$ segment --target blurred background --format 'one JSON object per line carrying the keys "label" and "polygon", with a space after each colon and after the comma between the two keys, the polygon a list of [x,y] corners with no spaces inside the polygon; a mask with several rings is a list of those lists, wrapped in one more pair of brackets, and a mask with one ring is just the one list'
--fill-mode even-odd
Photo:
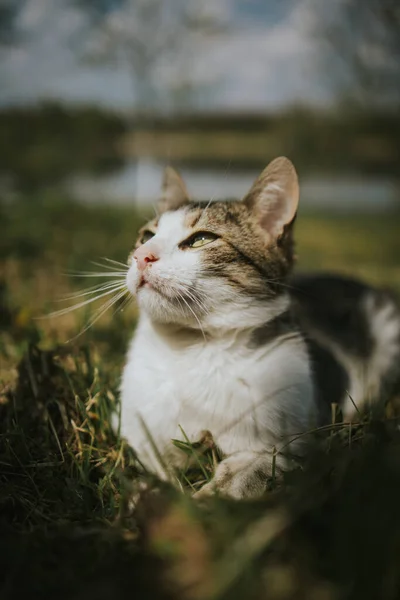
{"label": "blurred background", "polygon": [[[301,209],[297,227],[299,267],[338,270],[361,276],[372,282],[400,289],[399,251],[400,247],[400,8],[395,0],[226,0],[196,2],[190,0],[0,0],[0,140],[1,296],[3,327],[24,333],[32,327],[31,317],[52,310],[57,297],[76,285],[61,273],[69,269],[88,270],[89,261],[104,256],[124,261],[134,242],[136,231],[158,198],[163,166],[170,164],[180,169],[193,196],[200,199],[241,197],[267,163],[279,154],[289,156],[298,169],[301,185]],[[71,316],[49,322],[35,322],[35,336],[44,331],[53,340],[64,340],[78,328]]]}
{"label": "blurred background", "polygon": [[[102,316],[102,303],[114,297],[109,282],[120,268],[103,257],[124,263],[135,242],[137,229],[153,214],[165,165],[180,169],[193,197],[204,200],[242,196],[269,160],[286,154],[297,167],[302,188],[296,231],[298,268],[337,271],[400,291],[400,2],[391,0],[0,0],[0,556],[0,599],[24,598],[95,599],[136,598],[204,598],[354,599],[399,598],[399,433],[394,404],[387,409],[388,420],[332,426],[327,443],[311,457],[310,470],[299,469],[262,502],[191,507],[181,492],[177,498],[157,484],[156,493],[144,493],[136,515],[125,522],[124,514],[136,501],[134,460],[111,427],[111,413],[117,411],[121,370],[136,318],[134,303],[127,307],[122,298]],[[82,302],[81,309],[51,318],[42,317]],[[71,277],[70,272],[103,271],[104,277]],[[182,593],[174,595],[174,580]],[[86,325],[101,315],[92,328]]]}

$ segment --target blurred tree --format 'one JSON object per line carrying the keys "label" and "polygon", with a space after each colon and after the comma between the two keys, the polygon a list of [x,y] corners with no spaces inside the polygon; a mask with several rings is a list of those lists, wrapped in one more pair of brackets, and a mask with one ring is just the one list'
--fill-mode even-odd
{"label": "blurred tree", "polygon": [[124,163],[118,146],[125,125],[119,117],[94,108],[66,108],[56,103],[46,103],[36,107],[10,107],[0,112],[0,138],[3,142],[0,146],[0,180],[18,191],[33,193],[42,187],[58,185],[73,175],[106,173],[118,168]]}
{"label": "blurred tree", "polygon": [[372,108],[392,107],[400,107],[400,3],[396,0],[336,0],[328,4],[314,2],[314,17],[313,22],[321,39],[325,44],[324,63],[330,84],[336,86],[346,100]]}
{"label": "blurred tree", "polygon": [[168,95],[172,94],[176,100],[185,102],[193,89],[192,74],[192,60],[195,54],[197,36],[211,36],[223,32],[227,27],[223,13],[211,2],[201,3],[185,0],[72,0],[73,4],[79,6],[85,13],[88,18],[83,50],[84,56],[92,61],[111,64],[124,65],[130,74],[132,85],[132,103],[135,111],[148,118],[156,110],[162,112],[168,102]]}
{"label": "blurred tree", "polygon": [[[208,2],[199,3],[192,0],[71,0],[74,6],[79,6],[87,17],[86,33],[83,37],[83,56],[90,60],[104,64],[122,65],[128,70],[132,88],[132,110],[127,116],[127,128],[130,134],[130,144],[136,144],[135,130],[145,123],[149,126],[156,113],[177,111],[190,105],[194,92],[198,93],[199,84],[193,85],[193,62],[199,36],[211,36],[222,33],[226,28],[223,10],[218,9],[218,3]],[[132,189],[132,195],[135,196],[136,189]],[[138,184],[132,183],[133,188]]]}
{"label": "blurred tree", "polygon": [[[349,131],[359,128],[364,130],[364,139],[351,139],[349,149],[349,161],[360,168],[360,156],[365,157],[361,162],[366,173],[370,172],[366,167],[371,161],[380,164],[379,172],[390,172],[395,179],[400,205],[400,3],[396,0],[334,0],[328,4],[315,1],[312,22],[325,50],[321,54],[327,85],[331,86],[339,97],[344,117],[349,123]],[[382,138],[386,138],[386,143],[382,143]]]}
{"label": "blurred tree", "polygon": [[16,25],[18,16],[22,7],[25,4],[26,0],[0,0],[0,49],[14,43],[19,40],[18,29]]}

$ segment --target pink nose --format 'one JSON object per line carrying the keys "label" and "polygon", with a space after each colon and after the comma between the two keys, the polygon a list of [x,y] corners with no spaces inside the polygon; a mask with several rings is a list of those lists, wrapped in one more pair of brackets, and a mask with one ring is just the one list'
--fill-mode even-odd
{"label": "pink nose", "polygon": [[137,263],[137,266],[140,271],[144,271],[147,266],[159,260],[159,258],[151,247],[147,248],[145,243],[134,252],[133,256]]}

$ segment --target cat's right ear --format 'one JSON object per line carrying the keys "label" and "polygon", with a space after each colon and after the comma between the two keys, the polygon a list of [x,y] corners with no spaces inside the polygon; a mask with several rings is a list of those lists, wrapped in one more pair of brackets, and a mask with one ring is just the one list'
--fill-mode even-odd
{"label": "cat's right ear", "polygon": [[165,168],[162,185],[162,194],[161,199],[158,205],[158,209],[160,213],[176,210],[189,203],[189,196],[184,182],[182,178],[176,170],[169,166]]}
{"label": "cat's right ear", "polygon": [[270,163],[256,180],[243,202],[252,213],[261,227],[275,239],[280,237],[286,229],[294,220],[297,210],[299,198],[299,187],[297,173],[291,161],[284,157],[279,157]]}

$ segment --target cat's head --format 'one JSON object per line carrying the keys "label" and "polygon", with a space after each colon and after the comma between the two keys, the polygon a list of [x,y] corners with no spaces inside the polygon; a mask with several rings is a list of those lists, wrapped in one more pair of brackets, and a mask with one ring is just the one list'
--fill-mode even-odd
{"label": "cat's head", "polygon": [[246,196],[240,201],[195,202],[190,200],[184,182],[174,170],[169,168],[165,172],[162,199],[159,206],[160,215],[140,230],[136,246],[129,258],[130,267],[127,276],[128,289],[137,297],[140,309],[148,314],[152,320],[165,323],[175,323],[199,328],[231,326],[237,322],[251,325],[258,322],[260,313],[267,306],[278,305],[285,290],[283,282],[293,263],[293,248],[292,229],[298,205],[299,193],[297,174],[289,159],[281,157],[271,162],[257,179]]}

